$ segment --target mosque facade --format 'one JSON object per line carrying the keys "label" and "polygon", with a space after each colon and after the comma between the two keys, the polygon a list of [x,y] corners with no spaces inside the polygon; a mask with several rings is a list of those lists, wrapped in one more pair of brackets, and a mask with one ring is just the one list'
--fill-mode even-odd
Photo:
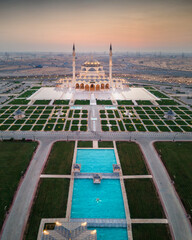
{"label": "mosque facade", "polygon": [[73,43],[73,61],[72,65],[73,69],[72,79],[71,79],[67,81],[63,79],[58,80],[56,86],[57,87],[62,87],[64,88],[69,87],[73,89],[79,90],[90,91],[98,91],[109,90],[113,88],[122,88],[123,84],[122,80],[112,78],[112,46],[110,43],[109,54],[109,76],[106,76],[104,69],[100,62],[96,60],[92,59],[89,61],[84,62],[81,67],[81,69],[79,75],[76,75],[76,61],[75,63],[76,57],[75,46]]}

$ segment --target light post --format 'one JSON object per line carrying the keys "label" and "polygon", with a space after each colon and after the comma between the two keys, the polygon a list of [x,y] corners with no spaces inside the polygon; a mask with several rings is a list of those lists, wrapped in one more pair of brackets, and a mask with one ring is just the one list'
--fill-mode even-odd
{"label": "light post", "polygon": [[176,137],[179,133],[176,133],[173,138],[173,142],[174,142]]}

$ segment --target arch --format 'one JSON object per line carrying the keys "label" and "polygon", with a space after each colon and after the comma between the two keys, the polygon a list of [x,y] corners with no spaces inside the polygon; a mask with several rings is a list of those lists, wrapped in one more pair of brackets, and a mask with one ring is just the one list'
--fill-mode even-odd
{"label": "arch", "polygon": [[92,84],[90,86],[90,91],[95,91],[95,86],[96,85]]}
{"label": "arch", "polygon": [[79,85],[80,84],[76,83],[76,89],[79,89]]}
{"label": "arch", "polygon": [[80,89],[84,89],[84,83],[81,83],[80,85]]}
{"label": "arch", "polygon": [[99,91],[100,89],[100,85],[98,83],[96,86],[96,91]]}
{"label": "arch", "polygon": [[104,89],[104,84],[102,82],[101,87],[101,89]]}
{"label": "arch", "polygon": [[88,91],[89,91],[89,85],[87,83],[85,86],[85,90]]}
{"label": "arch", "polygon": [[109,85],[108,82],[105,86],[106,89],[109,89]]}
{"label": "arch", "polygon": [[82,71],[86,71],[86,68],[82,68]]}
{"label": "arch", "polygon": [[96,71],[95,68],[92,67],[88,70],[91,71]]}

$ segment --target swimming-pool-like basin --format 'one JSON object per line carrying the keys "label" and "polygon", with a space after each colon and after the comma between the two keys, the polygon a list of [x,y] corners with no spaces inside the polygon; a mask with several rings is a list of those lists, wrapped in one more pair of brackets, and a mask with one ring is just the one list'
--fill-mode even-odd
{"label": "swimming-pool-like basin", "polygon": [[71,218],[118,218],[123,219],[125,218],[125,214],[123,198],[121,189],[120,180],[116,179],[102,179],[100,184],[94,184],[92,179],[75,179],[74,182],[71,213]]}
{"label": "swimming-pool-like basin", "polygon": [[88,230],[93,230],[95,229],[97,232],[97,240],[128,240],[127,230],[126,228],[88,228]]}
{"label": "swimming-pool-like basin", "polygon": [[81,164],[81,172],[88,173],[112,173],[113,171],[113,164],[116,164],[116,159],[115,154],[113,149],[79,149],[77,150],[76,163]]}

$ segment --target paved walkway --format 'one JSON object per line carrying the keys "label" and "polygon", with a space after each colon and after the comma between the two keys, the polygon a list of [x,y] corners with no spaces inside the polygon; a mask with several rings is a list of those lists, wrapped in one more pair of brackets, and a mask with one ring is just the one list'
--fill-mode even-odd
{"label": "paved walkway", "polygon": [[40,174],[43,167],[45,163],[51,147],[51,141],[47,140],[48,141],[41,142],[32,160],[28,170],[22,183],[16,195],[15,202],[14,200],[13,205],[6,221],[4,229],[1,240],[17,240],[21,239],[25,226],[27,222],[31,205],[34,195],[36,191],[36,187],[38,183]]}
{"label": "paved walkway", "polygon": [[69,175],[54,175],[46,174],[42,174],[41,173],[40,178],[70,178],[73,176]]}
{"label": "paved walkway", "polygon": [[190,240],[192,239],[192,235],[190,223],[186,217],[184,210],[176,194],[165,169],[164,166],[158,156],[151,142],[144,140],[143,140],[138,141],[138,142],[145,157],[148,165],[153,175],[153,179],[156,185],[158,191],[162,200],[163,204],[167,214],[168,221],[171,227],[176,240]]}
{"label": "paved walkway", "polygon": [[167,224],[168,222],[168,220],[166,219],[131,219],[132,224],[133,223],[142,224]]}

